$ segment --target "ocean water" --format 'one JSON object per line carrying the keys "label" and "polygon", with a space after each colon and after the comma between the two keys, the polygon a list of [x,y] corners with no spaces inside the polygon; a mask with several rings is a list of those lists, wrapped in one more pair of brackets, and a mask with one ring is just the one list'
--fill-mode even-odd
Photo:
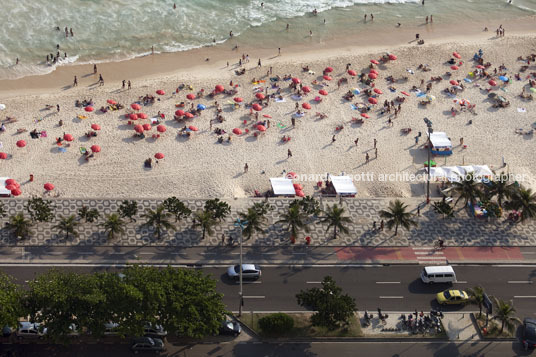
{"label": "ocean water", "polygon": [[[22,77],[27,75],[49,73],[60,65],[122,60],[149,54],[153,45],[156,52],[173,52],[214,45],[230,40],[240,45],[253,45],[266,48],[283,47],[287,44],[305,42],[311,29],[316,39],[324,40],[358,31],[374,31],[363,22],[363,14],[375,14],[374,26],[391,25],[399,22],[410,25],[422,23],[425,16],[432,14],[443,23],[454,23],[475,20],[513,18],[536,14],[536,0],[513,0],[513,4],[508,4],[508,0],[425,0],[424,6],[417,0],[264,0],[264,6],[257,0],[35,0],[2,0],[0,15],[0,79]],[[57,52],[57,44],[62,58],[56,65],[46,64],[46,55]],[[65,37],[64,27],[73,28],[74,36]],[[311,12],[315,7],[319,13],[316,17]],[[230,30],[234,35],[233,39],[228,39]],[[284,31],[287,23],[291,31]],[[15,58],[21,61],[15,66]]]}

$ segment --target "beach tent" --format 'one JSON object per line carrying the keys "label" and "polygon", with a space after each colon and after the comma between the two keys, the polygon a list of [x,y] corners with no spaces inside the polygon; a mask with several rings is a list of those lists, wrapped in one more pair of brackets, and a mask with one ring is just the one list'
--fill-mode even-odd
{"label": "beach tent", "polygon": [[445,132],[434,132],[430,134],[430,141],[432,144],[432,154],[439,155],[452,155],[452,144],[450,140]]}
{"label": "beach tent", "polygon": [[[484,178],[490,178],[493,176],[493,172],[489,168],[487,165],[469,165],[465,166],[454,166],[434,167],[430,168],[430,174],[431,178],[436,179],[442,179],[447,180],[453,182],[458,182],[464,177],[471,173],[472,173],[476,181],[480,181]],[[427,169],[425,167],[425,172]]]}
{"label": "beach tent", "polygon": [[10,179],[7,177],[0,177],[0,197],[10,197],[11,195],[11,191],[6,188],[6,180]]}
{"label": "beach tent", "polygon": [[350,176],[330,176],[330,178],[335,189],[338,195],[354,195],[358,192]]}
{"label": "beach tent", "polygon": [[290,195],[295,196],[296,192],[291,179],[285,178],[270,178],[270,180],[274,194],[275,195]]}

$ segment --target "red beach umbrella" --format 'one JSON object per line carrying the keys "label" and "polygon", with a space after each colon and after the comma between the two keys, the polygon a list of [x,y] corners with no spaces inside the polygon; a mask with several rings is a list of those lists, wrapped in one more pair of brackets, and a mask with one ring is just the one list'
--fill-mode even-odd
{"label": "red beach umbrella", "polygon": [[457,70],[460,68],[458,66],[454,65],[453,64],[450,68],[453,70]]}
{"label": "red beach umbrella", "polygon": [[372,72],[368,74],[368,77],[371,79],[375,79],[377,78],[377,74]]}
{"label": "red beach umbrella", "polygon": [[372,69],[368,72],[371,73],[373,73],[378,75],[379,73],[376,69]]}
{"label": "red beach umbrella", "polygon": [[242,134],[242,130],[239,128],[235,128],[234,127],[233,132],[235,135],[240,135]]}
{"label": "red beach umbrella", "polygon": [[374,88],[374,92],[378,94],[383,94],[383,93],[380,89],[376,88]]}
{"label": "red beach umbrella", "polygon": [[147,119],[148,117],[148,115],[144,113],[138,113],[137,116],[138,114],[138,118],[143,119]]}
{"label": "red beach umbrella", "polygon": [[311,109],[311,105],[308,103],[303,103],[302,106],[304,109]]}
{"label": "red beach umbrella", "polygon": [[55,188],[53,184],[51,183],[45,183],[44,185],[44,189],[47,191],[51,191]]}
{"label": "red beach umbrella", "polygon": [[450,80],[449,84],[450,83],[452,85],[458,85],[458,82],[455,80]]}
{"label": "red beach umbrella", "polygon": [[296,190],[296,196],[301,197],[305,197],[305,193],[301,190]]}
{"label": "red beach umbrella", "polygon": [[21,148],[26,146],[26,142],[24,140],[20,140],[16,142],[17,147]]}
{"label": "red beach umbrella", "polygon": [[252,105],[252,108],[256,111],[260,111],[262,110],[262,106],[256,103]]}
{"label": "red beach umbrella", "polygon": [[239,97],[235,97],[234,100],[236,103],[239,103],[243,102],[243,98]]}
{"label": "red beach umbrella", "polygon": [[218,93],[220,93],[224,91],[224,86],[220,84],[219,84],[215,86],[215,91]]}
{"label": "red beach umbrella", "polygon": [[497,85],[496,81],[493,80],[489,80],[488,83],[490,86],[496,86]]}
{"label": "red beach umbrella", "polygon": [[107,103],[111,105],[116,105],[117,103],[115,100],[109,99],[108,98]]}
{"label": "red beach umbrella", "polygon": [[327,96],[328,94],[329,93],[325,90],[323,89],[319,91],[319,95],[320,94],[324,96]]}
{"label": "red beach umbrella", "polygon": [[368,119],[369,118],[371,117],[366,113],[361,113],[360,115],[363,117]]}
{"label": "red beach umbrella", "polygon": [[377,60],[373,59],[369,61],[371,62],[371,63],[376,65],[380,64],[379,63]]}
{"label": "red beach umbrella", "polygon": [[65,134],[64,136],[64,140],[69,141],[69,142],[74,140],[74,139],[73,135],[69,134]]}
{"label": "red beach umbrella", "polygon": [[257,130],[262,131],[260,132],[264,132],[266,131],[266,127],[263,125],[257,125]]}
{"label": "red beach umbrella", "polygon": [[8,156],[7,153],[3,152],[0,152],[0,159],[7,159]]}
{"label": "red beach umbrella", "polygon": [[11,185],[7,185],[5,188],[10,191],[17,189],[17,186],[13,184],[9,184]]}
{"label": "red beach umbrella", "polygon": [[459,53],[455,52],[453,52],[452,55],[457,58],[460,59],[461,59],[461,55]]}
{"label": "red beach umbrella", "polygon": [[324,80],[331,81],[332,79],[332,77],[328,75],[324,75],[323,78]]}
{"label": "red beach umbrella", "polygon": [[157,159],[163,159],[165,157],[164,154],[159,152],[160,153],[157,153],[153,156]]}
{"label": "red beach umbrella", "polygon": [[389,59],[395,61],[393,60],[397,60],[397,56],[393,54],[390,54],[389,57]]}
{"label": "red beach umbrella", "polygon": [[303,86],[302,89],[304,93],[309,93],[311,90],[311,88],[307,86]]}
{"label": "red beach umbrella", "polygon": [[294,172],[290,172],[287,174],[287,178],[290,179],[295,179],[299,176]]}
{"label": "red beach umbrella", "polygon": [[138,115],[133,113],[129,114],[129,119],[132,120],[136,120],[138,119]]}
{"label": "red beach umbrella", "polygon": [[484,69],[486,68],[482,65],[477,65],[476,68],[480,69]]}
{"label": "red beach umbrella", "polygon": [[101,151],[101,147],[98,145],[92,145],[90,149],[91,149],[93,153],[97,153]]}
{"label": "red beach umbrella", "polygon": [[134,104],[131,104],[131,108],[134,110],[140,110],[141,108],[142,107],[138,104],[136,103],[132,103]]}
{"label": "red beach umbrella", "polygon": [[180,109],[176,111],[175,114],[175,115],[181,117],[179,116],[184,116],[185,114],[186,113],[182,110]]}
{"label": "red beach umbrella", "polygon": [[293,186],[295,190],[301,190],[299,191],[303,190],[303,186],[302,185],[298,183],[294,183]]}
{"label": "red beach umbrella", "polygon": [[261,100],[265,99],[265,97],[263,93],[258,93],[255,95],[257,99]]}
{"label": "red beach umbrella", "polygon": [[140,124],[138,124],[134,126],[134,130],[138,133],[142,133],[144,130],[143,126]]}
{"label": "red beach umbrella", "polygon": [[101,129],[100,125],[99,125],[95,123],[91,125],[91,128],[94,130],[101,130]]}
{"label": "red beach umbrella", "polygon": [[196,132],[197,130],[198,132],[198,128],[195,126],[189,126],[188,128],[192,131]]}
{"label": "red beach umbrella", "polygon": [[348,70],[348,71],[347,73],[351,76],[356,76],[357,74],[358,73],[354,70]]}
{"label": "red beach umbrella", "polygon": [[160,89],[156,91],[156,94],[161,95],[165,95],[165,91],[161,89]]}
{"label": "red beach umbrella", "polygon": [[295,84],[299,84],[301,81],[299,78],[295,77],[293,79],[292,77],[292,82]]}
{"label": "red beach umbrella", "polygon": [[370,97],[368,100],[368,102],[375,105],[378,102],[376,98]]}
{"label": "red beach umbrella", "polygon": [[191,94],[187,94],[186,98],[190,100],[194,100],[196,97],[194,94],[190,93]]}
{"label": "red beach umbrella", "polygon": [[19,196],[22,192],[19,188],[15,188],[17,189],[11,190],[11,194],[14,196]]}
{"label": "red beach umbrella", "polygon": [[6,186],[9,185],[15,184],[17,183],[16,180],[10,178],[5,181]]}
{"label": "red beach umbrella", "polygon": [[161,125],[157,125],[157,131],[162,133],[166,132],[167,128],[164,125],[160,124]]}
{"label": "red beach umbrella", "polygon": [[195,117],[194,116],[192,113],[188,112],[186,114],[185,112],[185,117],[190,119]]}
{"label": "red beach umbrella", "polygon": [[93,112],[94,110],[94,108],[90,106],[87,106],[83,109],[87,112]]}
{"label": "red beach umbrella", "polygon": [[326,67],[324,70],[325,73],[329,73],[333,72],[333,68],[331,67]]}
{"label": "red beach umbrella", "polygon": [[143,128],[146,132],[147,131],[151,130],[152,127],[151,126],[149,123],[145,123],[147,124],[143,124]]}

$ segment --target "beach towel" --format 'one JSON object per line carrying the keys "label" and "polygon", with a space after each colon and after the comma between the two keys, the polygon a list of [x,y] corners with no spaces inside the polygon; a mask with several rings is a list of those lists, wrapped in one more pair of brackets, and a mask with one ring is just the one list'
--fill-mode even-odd
{"label": "beach towel", "polygon": [[86,154],[87,150],[85,147],[80,147],[79,150],[82,155]]}
{"label": "beach towel", "polygon": [[464,78],[464,81],[468,83],[472,83],[472,80],[468,78]]}
{"label": "beach towel", "polygon": [[272,116],[268,114],[264,114],[263,117],[268,118],[270,118],[271,120]]}
{"label": "beach towel", "polygon": [[517,110],[517,111],[521,113],[525,113],[527,112],[526,108],[522,108],[518,107]]}
{"label": "beach towel", "polygon": [[354,110],[358,110],[358,107],[356,105],[352,104],[351,103],[351,108]]}
{"label": "beach towel", "polygon": [[280,122],[278,122],[277,124],[277,128],[278,126],[281,130],[282,129],[286,128],[286,125],[285,125]]}
{"label": "beach towel", "polygon": [[415,95],[417,95],[417,97],[422,97],[426,95],[427,94],[423,92],[419,92]]}
{"label": "beach towel", "polygon": [[41,137],[47,137],[47,132],[45,131],[43,131],[40,133]]}
{"label": "beach towel", "polygon": [[303,117],[305,114],[306,113],[302,113],[300,114],[296,113],[292,115],[295,116],[293,117],[299,118]]}
{"label": "beach towel", "polygon": [[59,148],[59,152],[64,153],[68,150],[67,149],[63,147],[59,147],[58,150]]}
{"label": "beach towel", "polygon": [[414,75],[414,71],[410,68],[407,68],[406,71],[411,74]]}
{"label": "beach towel", "polygon": [[272,82],[276,82],[280,80],[276,77],[271,77],[270,80]]}
{"label": "beach towel", "polygon": [[404,95],[409,96],[410,94],[404,91],[400,92]]}
{"label": "beach towel", "polygon": [[292,95],[291,97],[292,99],[297,101],[302,100],[302,97],[297,95]]}
{"label": "beach towel", "polygon": [[389,87],[391,88],[388,89],[392,92],[396,92],[396,88]]}
{"label": "beach towel", "polygon": [[87,116],[83,115],[78,115],[77,118],[80,119],[87,119]]}
{"label": "beach towel", "polygon": [[276,98],[275,101],[281,103],[281,102],[285,102],[286,101],[285,98],[279,99],[281,98]]}
{"label": "beach towel", "polygon": [[3,144],[4,143],[0,142],[0,148],[3,148]]}
{"label": "beach towel", "polygon": [[285,78],[282,80],[286,81],[290,81],[292,79],[290,78]]}

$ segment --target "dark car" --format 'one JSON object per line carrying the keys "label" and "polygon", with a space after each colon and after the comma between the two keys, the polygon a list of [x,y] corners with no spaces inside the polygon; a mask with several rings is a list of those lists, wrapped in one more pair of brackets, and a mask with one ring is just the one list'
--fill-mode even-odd
{"label": "dark car", "polygon": [[228,319],[226,318],[222,323],[220,327],[220,334],[223,335],[232,335],[236,337],[237,336],[241,333],[241,327],[239,323],[233,320]]}
{"label": "dark car", "polygon": [[524,345],[525,346],[529,348],[535,348],[536,346],[536,319],[530,318],[525,318],[524,320],[524,324],[523,337],[522,341]]}
{"label": "dark car", "polygon": [[148,351],[161,352],[165,350],[163,341],[161,339],[148,337],[140,337],[133,340],[133,342],[131,346],[131,350],[135,353],[142,351]]}

